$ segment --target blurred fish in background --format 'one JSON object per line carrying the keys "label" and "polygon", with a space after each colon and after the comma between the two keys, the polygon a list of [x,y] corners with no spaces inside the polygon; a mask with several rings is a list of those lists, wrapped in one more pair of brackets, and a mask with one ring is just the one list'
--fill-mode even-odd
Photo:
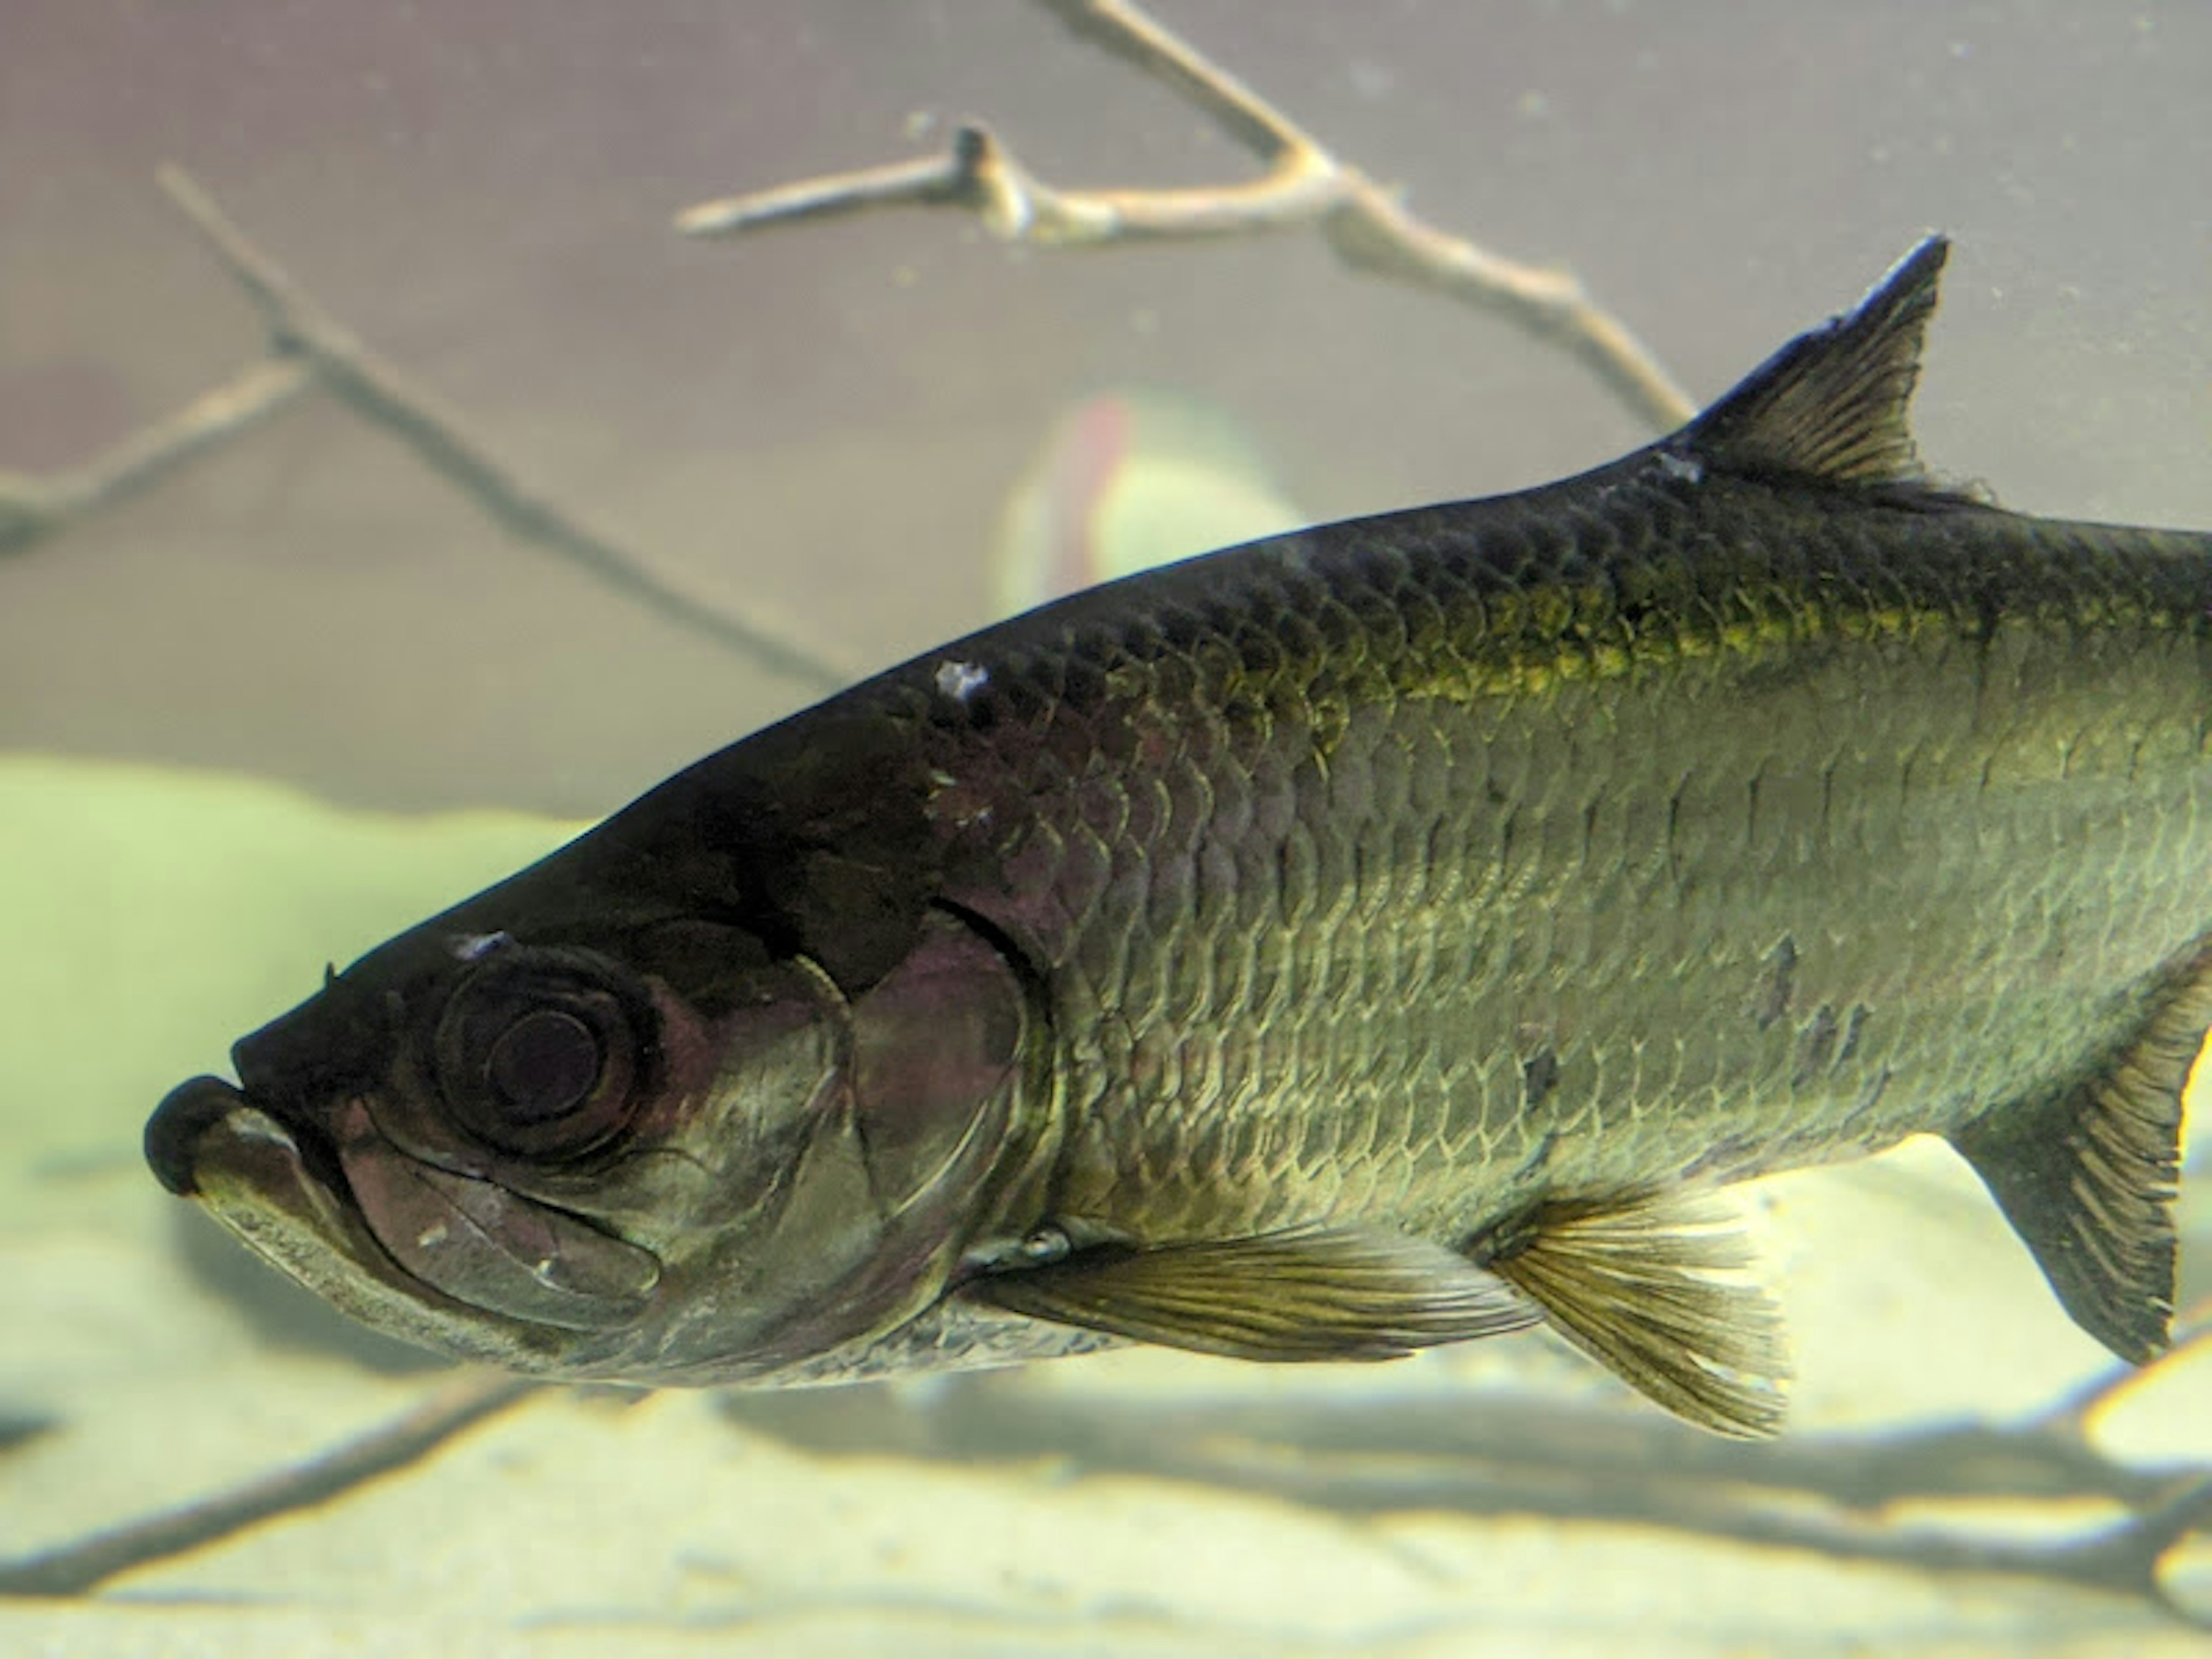
{"label": "blurred fish in background", "polygon": [[1309,520],[1288,498],[1255,441],[1230,412],[1192,396],[1160,387],[1131,386],[1105,390],[1072,405],[1057,419],[1006,501],[993,557],[993,599],[1000,615],[1012,615],[1067,593],[1166,562],[1298,527]]}

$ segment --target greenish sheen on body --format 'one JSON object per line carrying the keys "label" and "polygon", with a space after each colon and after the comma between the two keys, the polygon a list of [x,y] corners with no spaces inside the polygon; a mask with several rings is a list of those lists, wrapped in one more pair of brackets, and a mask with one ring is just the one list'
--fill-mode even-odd
{"label": "greenish sheen on body", "polygon": [[1542,1322],[1680,1415],[1729,1433],[1776,1427],[1786,1370],[1778,1320],[1737,1238],[1698,1196],[1740,1179],[1943,1134],[1977,1167],[2077,1321],[2124,1358],[2147,1359],[2167,1340],[2180,1091],[2212,1018],[2212,538],[2025,518],[1925,478],[1905,416],[1946,246],[1929,240],[1850,313],[1793,342],[1687,428],[1607,467],[1540,489],[1278,536],[1078,594],[921,657],[699,763],[548,860],[374,951],[234,1051],[239,1079],[182,1085],[148,1128],[155,1171],[305,1282],[393,1333],[538,1373],[648,1381],[803,1382],[1025,1358],[1133,1339],[1257,1358],[1380,1358]]}

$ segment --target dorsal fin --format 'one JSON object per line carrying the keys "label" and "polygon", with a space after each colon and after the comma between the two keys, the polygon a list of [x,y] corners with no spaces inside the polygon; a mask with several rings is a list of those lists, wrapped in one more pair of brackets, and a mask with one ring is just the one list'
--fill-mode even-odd
{"label": "dorsal fin", "polygon": [[1918,243],[1852,310],[1794,338],[1670,441],[1720,471],[1753,474],[1788,474],[1838,486],[1917,485],[1927,482],[1909,427],[1909,404],[1917,377],[1923,333],[1938,301],[1938,280],[1949,248],[1947,238],[1932,234]]}

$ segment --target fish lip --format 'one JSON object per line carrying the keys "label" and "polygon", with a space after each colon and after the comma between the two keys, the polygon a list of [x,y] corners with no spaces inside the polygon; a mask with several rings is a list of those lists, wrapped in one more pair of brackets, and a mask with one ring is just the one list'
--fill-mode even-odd
{"label": "fish lip", "polygon": [[[312,1128],[290,1123],[238,1087],[216,1076],[199,1076],[175,1087],[157,1106],[144,1131],[144,1152],[149,1167],[164,1188],[178,1197],[207,1200],[201,1174],[209,1163],[209,1136],[220,1133],[231,1138],[234,1164],[240,1151],[264,1163],[272,1156],[291,1167],[283,1171],[261,1170],[255,1184],[263,1184],[273,1172],[295,1186],[303,1180],[322,1194],[322,1208],[345,1218],[353,1197],[333,1144]],[[368,1238],[366,1227],[349,1227],[349,1231]]]}
{"label": "fish lip", "polygon": [[198,1200],[263,1254],[269,1254],[234,1219],[238,1200],[227,1188],[240,1185],[255,1201],[282,1212],[294,1222],[325,1231],[329,1248],[392,1285],[413,1285],[412,1277],[391,1258],[362,1217],[333,1146],[318,1133],[288,1123],[239,1088],[219,1078],[202,1075],[176,1087],[163,1099],[148,1122],[144,1137],[146,1159],[161,1184],[174,1195]]}
{"label": "fish lip", "polygon": [[144,1131],[143,1149],[149,1166],[164,1188],[177,1197],[206,1199],[201,1179],[208,1136],[224,1130],[238,1139],[251,1140],[299,1164],[299,1171],[342,1206],[350,1190],[338,1163],[335,1147],[311,1130],[285,1123],[281,1117],[223,1079],[203,1075],[176,1086],[157,1106]]}
{"label": "fish lip", "polygon": [[198,1195],[197,1146],[203,1134],[247,1102],[242,1092],[222,1079],[203,1074],[178,1085],[165,1097],[148,1121],[143,1136],[144,1157],[161,1187],[174,1195],[189,1198]]}

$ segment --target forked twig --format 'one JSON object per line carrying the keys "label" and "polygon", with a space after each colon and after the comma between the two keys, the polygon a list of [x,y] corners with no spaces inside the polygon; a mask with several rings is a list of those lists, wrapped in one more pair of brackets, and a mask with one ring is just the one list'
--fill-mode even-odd
{"label": "forked twig", "polygon": [[464,423],[434,396],[377,356],[312,301],[281,269],[258,250],[182,169],[166,165],[158,174],[161,185],[261,313],[275,355],[311,365],[322,386],[354,412],[392,434],[513,534],[550,550],[646,609],[821,692],[845,684],[851,677],[823,652],[793,642],[788,630],[707,605],[671,586],[633,555],[556,505],[544,493],[464,435]]}
{"label": "forked twig", "polygon": [[1514,262],[1427,223],[1407,208],[1401,193],[1340,159],[1280,111],[1129,0],[1036,0],[1070,29],[1175,90],[1266,164],[1260,178],[1206,188],[1060,190],[1038,179],[983,125],[960,125],[946,154],[843,173],[698,204],[677,216],[678,228],[696,238],[729,237],[765,227],[898,204],[955,207],[975,213],[992,234],[1007,241],[1058,247],[1249,235],[1314,225],[1346,264],[1501,314],[1577,356],[1623,404],[1658,430],[1686,421],[1696,407],[1661,362],[1618,318],[1597,305],[1571,271]]}
{"label": "forked twig", "polygon": [[796,641],[792,629],[708,604],[673,586],[634,555],[556,503],[471,438],[461,418],[380,357],[337,322],[246,238],[200,186],[179,167],[164,166],[156,175],[163,190],[261,313],[272,354],[204,394],[175,415],[148,426],[82,466],[40,477],[0,472],[0,555],[20,552],[76,520],[140,492],[196,457],[283,410],[311,387],[321,387],[356,414],[392,434],[509,532],[551,551],[647,610],[820,693],[836,690],[853,676],[827,652]]}

